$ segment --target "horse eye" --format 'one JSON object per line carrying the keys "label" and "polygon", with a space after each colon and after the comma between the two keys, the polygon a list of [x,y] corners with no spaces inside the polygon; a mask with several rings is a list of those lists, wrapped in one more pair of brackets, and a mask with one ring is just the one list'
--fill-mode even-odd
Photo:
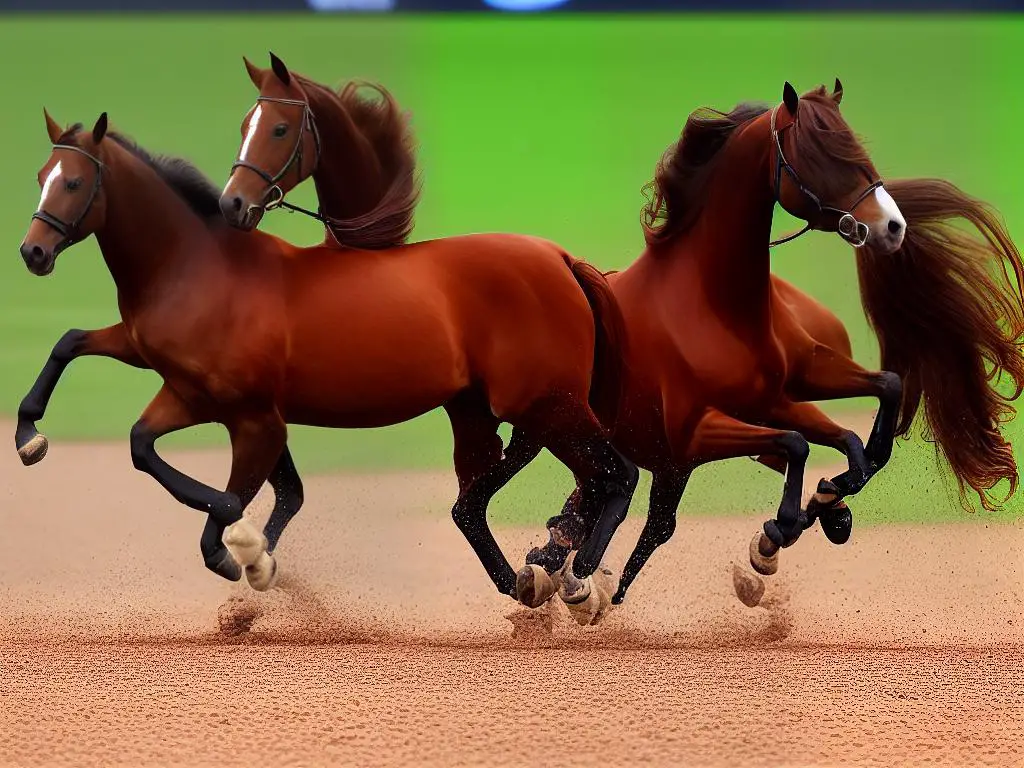
{"label": "horse eye", "polygon": [[68,192],[73,192],[77,190],[81,187],[82,183],[82,178],[75,178],[67,181],[65,186]]}
{"label": "horse eye", "polygon": [[288,124],[282,123],[275,126],[273,133],[275,138],[282,138],[287,134],[288,130]]}

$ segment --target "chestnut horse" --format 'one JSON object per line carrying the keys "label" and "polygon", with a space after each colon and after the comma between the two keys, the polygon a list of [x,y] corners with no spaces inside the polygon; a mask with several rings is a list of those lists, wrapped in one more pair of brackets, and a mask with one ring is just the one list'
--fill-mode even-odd
{"label": "chestnut horse", "polygon": [[[117,288],[122,323],[102,331],[74,332],[57,346],[21,412],[16,440],[24,456],[46,446],[35,426],[63,368],[72,357],[97,354],[156,371],[165,383],[131,431],[132,460],[182,503],[210,514],[200,546],[207,566],[227,579],[239,580],[242,567],[254,589],[272,585],[277,565],[268,551],[301,500],[297,476],[286,450],[286,423],[343,428],[393,425],[443,405],[452,419],[460,492],[453,516],[500,592],[515,596],[515,574],[486,525],[487,487],[475,481],[502,460],[499,421],[508,421],[547,448],[583,481],[582,512],[592,533],[574,563],[581,578],[592,573],[627,510],[637,479],[637,469],[613,449],[589,404],[592,378],[598,389],[616,386],[618,355],[611,353],[622,327],[603,275],[545,240],[514,235],[475,235],[373,251],[319,247],[299,249],[265,233],[240,231],[224,224],[217,190],[191,165],[177,159],[155,158],[118,133],[108,132],[105,113],[90,133],[77,125],[64,132],[46,115],[52,151],[39,175],[42,197],[20,250],[31,272],[48,275],[61,251],[94,233]],[[226,492],[187,477],[161,460],[153,445],[160,436],[208,421],[227,426],[234,456]],[[279,500],[262,536],[243,517],[243,511],[268,478]]]}
{"label": "chestnut horse", "polygon": [[[843,89],[838,81],[832,95],[820,88],[800,98],[788,83],[777,108],[742,104],[727,114],[702,110],[690,116],[680,139],[660,161],[643,222],[648,247],[628,269],[607,275],[628,328],[622,401],[612,430],[615,447],[653,475],[648,520],[624,569],[613,602],[618,604],[651,554],[674,534],[677,506],[693,469],[716,460],[752,455],[787,476],[778,514],[751,541],[750,564],[763,575],[775,573],[779,548],[789,546],[817,518],[830,541],[843,544],[851,534],[852,516],[842,499],[859,491],[888,462],[896,436],[907,435],[923,402],[926,428],[951,467],[965,502],[967,487],[976,492],[986,510],[994,506],[993,487],[1005,479],[1012,495],[1019,479],[1012,449],[999,432],[1024,384],[1024,295],[1024,265],[1002,222],[988,206],[941,180],[912,180],[883,185],[866,151],[839,112]],[[777,202],[812,229],[837,232],[855,247],[864,308],[881,344],[883,371],[867,371],[854,361],[847,332],[837,317],[815,300],[769,272],[772,213]],[[855,433],[835,423],[809,400],[875,396],[881,403],[866,447]],[[805,510],[800,505],[808,441],[837,449],[848,457],[849,471],[822,482]],[[567,530],[587,532],[572,495],[552,525],[547,551],[558,551]],[[520,571],[520,601],[539,605],[550,593],[534,589],[535,569]],[[757,604],[764,583],[737,581],[737,591],[747,604]],[[976,227],[979,238],[953,224],[959,217]],[[1002,393],[995,382],[1012,385]]]}
{"label": "chestnut horse", "polygon": [[[418,189],[414,181],[414,168],[401,153],[387,153],[386,147],[411,147],[404,116],[387,90],[373,84],[377,99],[365,99],[359,89],[366,84],[352,82],[335,91],[291,70],[271,52],[271,68],[262,69],[243,59],[250,79],[259,90],[258,100],[241,123],[242,143],[220,201],[226,220],[245,232],[257,227],[266,211],[281,206],[310,215],[326,224],[327,242],[336,246],[342,259],[367,258],[366,251],[391,248],[408,236],[412,205],[408,202]],[[540,452],[542,443],[515,423],[512,438],[500,462],[472,470],[481,476],[472,491],[482,510],[497,491]],[[612,423],[618,398],[617,383],[619,376],[618,345],[622,332],[617,327],[607,335],[611,343],[599,345],[596,375],[616,378],[591,392],[593,408],[601,421]],[[286,202],[287,193],[308,178],[312,178],[319,197],[319,209],[315,213]],[[567,597],[591,587],[587,578],[597,563],[577,558],[572,562],[572,577],[567,580]],[[528,563],[540,557],[551,572],[562,567],[570,549],[555,542],[547,551],[531,553]],[[374,145],[382,162],[375,164],[362,159]],[[390,170],[391,183],[383,183],[375,177],[381,167]],[[487,290],[484,284],[475,285],[467,273],[465,290]],[[615,306],[600,310],[607,316],[621,319]],[[464,515],[461,499],[452,511],[457,521]],[[584,511],[588,532],[597,520]],[[462,462],[456,437],[456,466]],[[581,541],[579,532],[572,533],[577,542]],[[600,295],[610,299],[610,290]],[[453,417],[457,436],[460,429]]]}

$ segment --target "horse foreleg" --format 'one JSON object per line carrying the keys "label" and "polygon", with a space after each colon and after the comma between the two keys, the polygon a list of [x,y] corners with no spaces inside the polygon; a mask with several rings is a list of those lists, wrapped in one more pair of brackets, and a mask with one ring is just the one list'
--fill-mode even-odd
{"label": "horse foreleg", "polygon": [[[226,491],[238,496],[243,513],[280,461],[285,450],[287,430],[284,422],[275,409],[232,418],[227,423],[232,445],[232,468]],[[273,585],[277,571],[276,561],[268,551],[269,545],[268,538],[240,514],[238,520],[227,526],[222,535],[222,541],[235,561],[244,568],[249,585],[258,591],[265,591]],[[211,516],[212,525],[222,522]]]}
{"label": "horse foreleg", "polygon": [[198,415],[165,384],[147,407],[139,421],[132,428],[130,438],[131,457],[135,468],[150,475],[178,501],[192,508],[210,514],[210,519],[200,542],[206,566],[226,579],[237,581],[241,576],[241,569],[217,537],[212,534],[239,520],[242,515],[242,506],[239,498],[235,493],[219,491],[188,476],[166,463],[155,450],[155,441],[161,436],[209,421]]}
{"label": "horse foreleg", "polygon": [[851,359],[827,347],[818,346],[806,364],[800,367],[800,375],[787,386],[793,399],[806,400],[833,400],[867,396],[877,398],[880,405],[864,452],[866,461],[864,466],[851,466],[847,472],[832,478],[829,493],[834,493],[836,501],[860,491],[872,476],[882,469],[891,457],[902,398],[902,383],[898,375],[889,371],[869,372]]}
{"label": "horse foreleg", "polygon": [[[856,433],[837,424],[812,403],[802,402],[797,403],[787,402],[772,410],[768,422],[771,426],[799,431],[811,443],[833,448],[844,454],[848,460],[849,468],[845,475],[852,477],[866,477],[869,471],[869,464],[863,443]],[[848,540],[852,529],[852,514],[847,505],[841,501],[837,487],[823,478],[807,506],[807,526],[813,525],[816,519],[820,519],[823,530],[832,543],[843,544]],[[752,563],[756,569],[758,556],[752,550]]]}
{"label": "horse foreleg", "polygon": [[131,344],[124,325],[120,323],[107,328],[89,331],[73,329],[66,332],[53,348],[47,361],[29,392],[20,404],[15,439],[16,447],[23,463],[27,466],[37,463],[45,457],[48,447],[48,439],[37,431],[36,422],[43,418],[51,396],[62,374],[71,361],[81,356],[99,356],[111,358],[138,368],[149,367]]}
{"label": "horse foreleg", "polygon": [[801,507],[803,476],[809,450],[808,442],[800,432],[759,426],[743,422],[714,409],[709,409],[700,420],[684,448],[677,450],[677,463],[693,466],[720,460],[763,454],[783,457],[786,461],[785,486],[776,518],[764,523],[764,539],[761,543],[765,569],[771,568],[779,548],[789,546],[795,542],[806,526],[806,516]]}

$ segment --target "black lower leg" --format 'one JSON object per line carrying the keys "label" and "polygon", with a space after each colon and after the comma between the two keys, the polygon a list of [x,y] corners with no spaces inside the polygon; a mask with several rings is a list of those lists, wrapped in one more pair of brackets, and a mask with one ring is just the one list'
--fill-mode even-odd
{"label": "black lower leg", "polygon": [[775,519],[767,521],[764,525],[764,533],[776,546],[787,547],[796,541],[806,526],[807,518],[801,506],[801,500],[805,466],[809,453],[809,443],[800,433],[791,431],[781,434],[777,440],[780,450],[787,456],[787,471],[782,499]]}
{"label": "black lower leg", "polygon": [[582,486],[581,505],[581,515],[585,520],[596,520],[587,538],[578,551],[572,563],[573,574],[580,579],[590,576],[599,565],[614,533],[626,516],[639,478],[639,469],[607,443],[601,448],[606,456],[602,463],[606,470],[601,474],[584,482]]}
{"label": "black lower leg", "polygon": [[453,519],[468,541],[500,593],[515,597],[516,576],[493,536],[486,519],[487,506],[494,495],[539,454],[542,447],[520,432],[514,431],[503,457],[462,491],[452,510]]}
{"label": "black lower leg", "polygon": [[243,507],[240,498],[236,494],[217,490],[188,476],[166,463],[155,450],[155,442],[161,435],[151,431],[141,420],[132,428],[130,438],[131,455],[134,467],[150,475],[179,502],[194,509],[208,513],[225,527],[241,519]]}
{"label": "black lower leg", "polygon": [[650,495],[648,517],[637,543],[622,572],[617,592],[612,598],[612,604],[621,604],[629,587],[656,549],[667,542],[673,535],[676,525],[676,513],[690,473],[664,472],[654,474]]}
{"label": "black lower leg", "polygon": [[580,514],[580,503],[582,496],[582,488],[578,486],[567,499],[561,512],[547,521],[546,526],[549,533],[549,541],[541,547],[535,547],[526,555],[526,565],[537,565],[545,569],[550,575],[561,569],[571,550],[579,546],[589,533],[588,527]]}
{"label": "black lower leg", "polygon": [[268,541],[268,552],[273,552],[284,530],[303,504],[304,498],[303,486],[289,450],[286,446],[268,479],[275,493],[275,506],[264,528],[264,533]]}
{"label": "black lower leg", "polygon": [[20,451],[37,433],[35,422],[43,417],[50,398],[65,368],[78,354],[78,348],[86,332],[77,329],[73,329],[66,332],[53,348],[39,375],[18,409],[18,419],[16,435],[16,446]]}
{"label": "black lower leg", "polygon": [[204,563],[208,569],[231,581],[239,581],[242,573],[241,568],[228,551],[222,541],[225,528],[223,524],[212,516],[208,516],[201,538],[200,545]]}
{"label": "black lower leg", "polygon": [[903,395],[902,379],[896,373],[884,371],[878,374],[878,387],[879,409],[865,450],[871,474],[877,473],[888,461],[891,456]]}

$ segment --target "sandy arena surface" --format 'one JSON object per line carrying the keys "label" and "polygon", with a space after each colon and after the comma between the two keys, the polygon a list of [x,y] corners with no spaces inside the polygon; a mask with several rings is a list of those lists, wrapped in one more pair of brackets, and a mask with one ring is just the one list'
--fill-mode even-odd
{"label": "sandy arena surface", "polygon": [[[676,539],[656,554],[622,605],[598,628],[578,629],[561,605],[526,620],[511,601],[496,594],[446,513],[456,486],[450,474],[327,477],[306,480],[306,507],[288,530],[279,549],[283,585],[265,596],[220,580],[203,569],[198,549],[202,515],[179,506],[130,465],[127,446],[54,445],[44,463],[25,470],[12,449],[0,455],[0,766],[116,766],[485,765],[518,766],[718,765],[1024,765],[1024,525],[861,528],[841,550],[831,546],[816,528],[788,552],[759,609],[744,608],[732,594],[731,570],[762,518],[681,519]],[[226,456],[213,452],[168,454],[179,467],[217,485],[226,477]],[[501,531],[501,543],[516,560],[537,540],[548,510],[537,511],[538,531]],[[630,520],[613,543],[609,563],[619,569],[643,520]],[[231,637],[219,630],[249,618],[252,630]],[[254,507],[262,519],[272,502],[266,490]],[[552,635],[535,629],[548,617]]]}

